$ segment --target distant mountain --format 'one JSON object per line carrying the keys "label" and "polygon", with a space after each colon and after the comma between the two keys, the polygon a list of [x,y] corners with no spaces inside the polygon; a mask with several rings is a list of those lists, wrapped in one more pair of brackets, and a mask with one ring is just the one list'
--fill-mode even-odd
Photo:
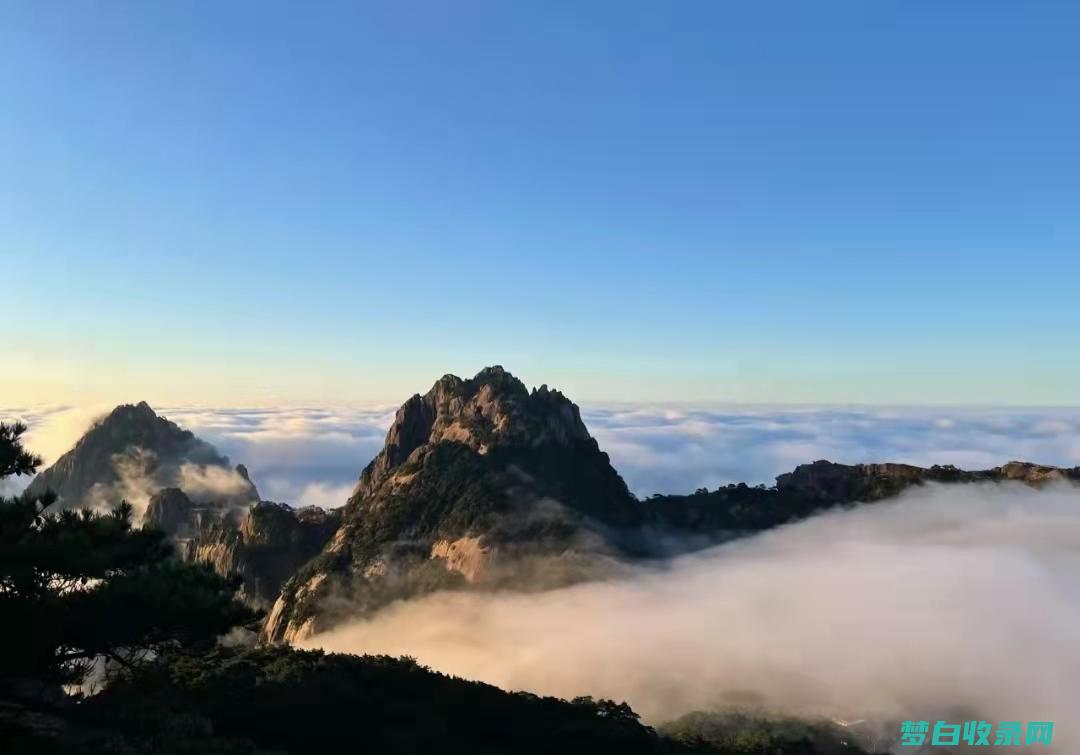
{"label": "distant mountain", "polygon": [[61,507],[113,506],[125,499],[141,510],[143,525],[160,529],[173,537],[180,559],[208,564],[223,576],[238,576],[243,580],[239,595],[252,606],[269,607],[277,597],[283,582],[310,558],[318,554],[339,525],[340,514],[313,508],[295,510],[287,505],[262,501],[243,464],[235,467],[211,445],[154,412],[147,403],[121,405],[95,423],[70,451],[36,477],[30,486],[33,493],[51,489],[59,494]]}
{"label": "distant mountain", "polygon": [[713,542],[756,532],[804,518],[836,506],[875,502],[895,496],[909,488],[929,483],[948,484],[984,482],[1021,482],[1035,487],[1054,482],[1080,481],[1080,467],[1061,468],[1016,461],[987,470],[967,471],[951,466],[922,467],[891,463],[848,465],[819,460],[778,476],[774,488],[754,487],[739,483],[721,487],[714,491],[702,490],[690,495],[657,495],[646,499],[647,517],[659,530],[675,536],[694,536]]}
{"label": "distant mountain", "polygon": [[84,506],[112,506],[124,498],[142,508],[155,493],[165,488],[180,488],[195,502],[245,506],[260,499],[243,465],[235,467],[211,445],[155,413],[147,403],[120,405],[92,426],[77,444],[31,482],[30,491],[37,494],[51,488],[60,498],[59,505],[68,508]]}

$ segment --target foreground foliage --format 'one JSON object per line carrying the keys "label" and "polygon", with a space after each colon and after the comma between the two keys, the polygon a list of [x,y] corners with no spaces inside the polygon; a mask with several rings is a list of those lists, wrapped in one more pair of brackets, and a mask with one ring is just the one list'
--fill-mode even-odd
{"label": "foreground foliage", "polygon": [[[204,568],[189,567],[170,559],[171,548],[162,532],[132,527],[132,507],[124,503],[106,515],[88,510],[47,513],[55,497],[48,493],[0,499],[0,614],[6,618],[0,625],[0,692],[29,694],[39,697],[61,684],[82,684],[90,670],[104,659],[118,666],[129,666],[150,655],[176,647],[209,647],[233,626],[253,620],[256,616],[233,598],[234,586]],[[0,476],[32,473],[41,461],[23,449],[19,438],[26,429],[20,425],[0,425]]]}
{"label": "foreground foliage", "polygon": [[[335,752],[410,753],[428,752],[513,753],[690,753],[696,750],[673,742],[643,725],[627,705],[582,698],[570,702],[523,693],[508,693],[492,686],[435,673],[410,660],[378,656],[360,657],[274,647],[245,650],[219,648],[206,655],[175,654],[114,682],[108,689],[79,706],[85,729],[80,746],[102,748],[119,734],[125,746],[137,752],[263,752],[318,753]],[[93,727],[105,728],[114,738],[92,732]]]}
{"label": "foreground foliage", "polygon": [[720,752],[744,755],[857,755],[865,752],[854,741],[855,737],[845,728],[826,719],[810,720],[774,715],[761,711],[733,709],[707,712],[693,712],[663,726],[661,730],[680,742],[710,745]]}

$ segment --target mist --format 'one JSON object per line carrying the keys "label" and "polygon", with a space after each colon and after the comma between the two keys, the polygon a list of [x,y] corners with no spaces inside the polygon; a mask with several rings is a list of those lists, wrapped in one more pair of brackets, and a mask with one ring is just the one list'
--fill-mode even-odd
{"label": "mist", "polygon": [[827,514],[614,580],[583,584],[539,594],[443,593],[393,605],[369,620],[348,624],[301,643],[334,652],[408,654],[437,670],[517,690],[568,697],[585,694],[628,701],[649,723],[657,724],[691,710],[746,703],[791,712],[873,720],[960,718],[1057,721],[1054,751],[1080,752],[1074,717],[1080,691],[1080,489],[1064,485],[1036,491],[1025,486],[989,484],[917,488],[892,501]]}
{"label": "mist", "polygon": [[96,483],[90,490],[82,504],[100,511],[110,511],[123,500],[131,504],[139,520],[145,515],[151,496],[164,487],[172,486],[182,488],[194,501],[212,501],[225,505],[243,495],[249,488],[249,482],[236,469],[185,462],[176,467],[168,466],[164,468],[159,466],[156,454],[140,447],[131,447],[125,453],[113,455],[111,461],[116,477],[115,481],[108,483]]}

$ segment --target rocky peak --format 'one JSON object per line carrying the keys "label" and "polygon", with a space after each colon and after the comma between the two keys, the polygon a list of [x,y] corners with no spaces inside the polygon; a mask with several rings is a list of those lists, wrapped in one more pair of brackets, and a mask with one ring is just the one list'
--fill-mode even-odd
{"label": "rocky peak", "polygon": [[[366,468],[342,515],[341,524],[321,555],[288,582],[266,621],[263,637],[272,641],[294,639],[316,629],[314,606],[337,594],[341,611],[371,611],[388,599],[469,583],[495,584],[513,577],[513,563],[528,562],[538,584],[567,583],[587,574],[607,573],[612,553],[630,553],[642,540],[633,533],[624,538],[619,531],[642,524],[643,510],[583,424],[578,408],[562,394],[545,386],[532,391],[500,366],[480,370],[471,380],[446,374],[425,395],[414,395],[398,410],[382,450]],[[333,622],[333,617],[321,614],[320,627]]]}
{"label": "rocky peak", "polygon": [[[48,488],[57,493],[62,506],[113,505],[124,499],[136,504],[145,504],[154,493],[168,487],[183,488],[189,497],[207,502],[217,500],[231,504],[245,504],[258,500],[257,490],[245,474],[232,468],[228,458],[218,453],[214,447],[154,411],[144,400],[136,404],[120,405],[93,424],[72,449],[36,477],[30,487],[32,493],[41,494]],[[224,478],[219,474],[207,475],[208,468],[225,468],[230,474]],[[218,490],[210,485],[210,481],[227,482],[227,489]]]}
{"label": "rocky peak", "polygon": [[496,447],[537,447],[553,443],[567,448],[579,443],[596,446],[581,419],[578,407],[558,391],[549,390],[546,385],[530,393],[523,383],[499,365],[482,369],[470,380],[447,374],[439,379],[426,394],[413,396],[401,406],[387,435],[384,448],[363,472],[355,494],[367,495],[384,480],[390,471],[402,464],[421,449],[444,443],[461,443],[484,455]]}

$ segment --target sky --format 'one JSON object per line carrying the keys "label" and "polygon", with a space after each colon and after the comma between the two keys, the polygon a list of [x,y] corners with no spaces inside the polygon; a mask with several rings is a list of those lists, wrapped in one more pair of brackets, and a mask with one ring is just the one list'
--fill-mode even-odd
{"label": "sky", "polygon": [[0,4],[0,262],[5,286],[0,394],[6,407],[124,401],[231,406],[400,401],[448,372],[469,376],[486,364],[502,364],[533,386],[548,382],[580,401],[1023,406],[1080,404],[1080,148],[1080,7],[1068,2],[607,2],[68,2],[11,1]]}

